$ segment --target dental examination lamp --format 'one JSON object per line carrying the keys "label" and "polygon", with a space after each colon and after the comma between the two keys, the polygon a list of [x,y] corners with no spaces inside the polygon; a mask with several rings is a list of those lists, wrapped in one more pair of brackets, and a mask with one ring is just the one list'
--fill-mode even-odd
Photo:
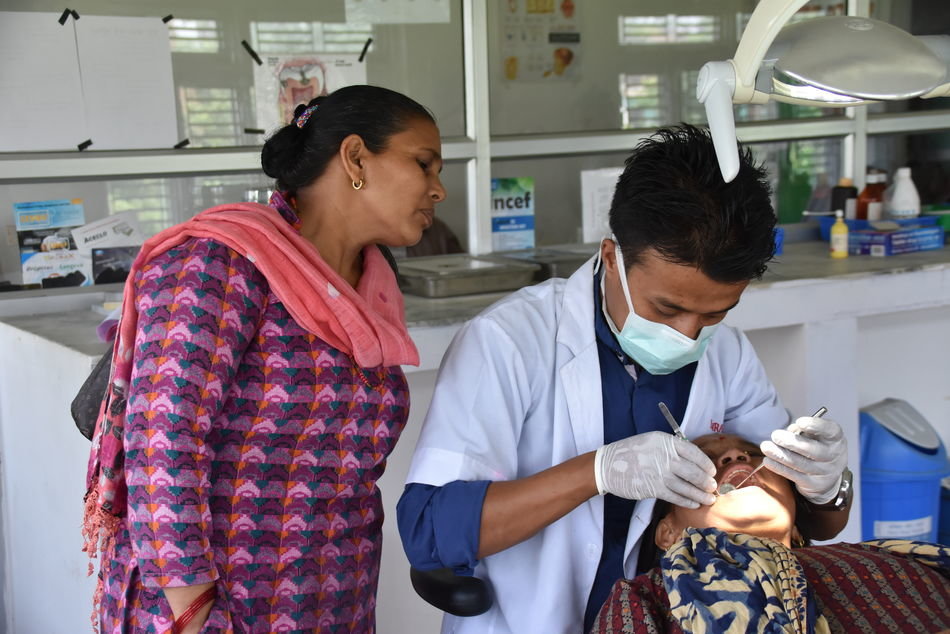
{"label": "dental examination lamp", "polygon": [[810,19],[786,26],[787,22],[808,0],[760,0],[741,37],[733,59],[706,63],[699,72],[696,97],[704,105],[721,171],[726,182],[732,181],[738,172],[739,164],[733,104],[762,104],[772,100],[794,104],[827,107],[841,107],[914,98],[931,98],[950,95],[950,35],[914,36],[894,26],[873,19],[849,16],[833,16]]}

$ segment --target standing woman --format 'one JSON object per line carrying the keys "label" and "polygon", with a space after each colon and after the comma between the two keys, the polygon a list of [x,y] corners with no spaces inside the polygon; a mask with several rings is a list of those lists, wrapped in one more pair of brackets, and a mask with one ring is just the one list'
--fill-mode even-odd
{"label": "standing woman", "polygon": [[405,324],[402,298],[393,272],[377,245],[414,245],[434,219],[434,206],[442,200],[440,134],[429,111],[408,97],[376,86],[350,86],[297,107],[293,121],[268,139],[262,151],[263,170],[278,184],[269,206],[250,203],[215,207],[146,241],[127,280],[110,386],[91,449],[84,533],[89,556],[102,552],[95,621],[103,632],[246,632],[299,631],[373,632],[384,511],[377,481],[408,417],[408,385],[399,365],[419,363]]}

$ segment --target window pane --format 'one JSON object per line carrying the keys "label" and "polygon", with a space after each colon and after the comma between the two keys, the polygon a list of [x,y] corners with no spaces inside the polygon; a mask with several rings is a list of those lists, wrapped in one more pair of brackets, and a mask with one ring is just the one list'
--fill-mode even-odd
{"label": "window pane", "polygon": [[922,205],[945,205],[950,203],[950,130],[937,132],[908,135],[877,135],[868,137],[868,166],[887,171],[888,183],[892,182],[897,168],[907,166],[911,167],[911,175],[919,194]]}
{"label": "window pane", "polygon": [[780,223],[800,222],[805,218],[802,214],[803,210],[818,211],[830,211],[830,189],[836,185],[841,173],[843,140],[837,139],[811,139],[789,142],[749,144],[756,161],[764,163],[769,175],[773,191],[772,201]]}
{"label": "window pane", "polygon": [[173,53],[218,53],[220,46],[220,36],[216,20],[190,20],[174,19],[168,22],[170,45]]}

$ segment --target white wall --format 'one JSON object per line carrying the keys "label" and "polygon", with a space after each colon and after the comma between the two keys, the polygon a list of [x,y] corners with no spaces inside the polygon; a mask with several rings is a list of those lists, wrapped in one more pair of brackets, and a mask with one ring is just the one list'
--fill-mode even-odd
{"label": "white wall", "polygon": [[383,550],[377,608],[377,630],[379,634],[417,634],[436,633],[440,631],[442,612],[426,603],[416,594],[411,585],[409,575],[409,564],[402,547],[396,523],[396,504],[402,491],[411,459],[432,394],[436,375],[436,370],[408,373],[411,399],[411,407],[409,421],[394,451],[389,458],[386,472],[379,482],[384,501],[385,519],[383,529]]}
{"label": "white wall", "polygon": [[869,317],[860,319],[858,341],[859,401],[862,408],[886,397],[903,398],[917,409],[936,429],[946,447],[950,447],[950,306],[925,310]]}
{"label": "white wall", "polygon": [[88,559],[82,551],[81,528],[89,443],[78,431],[69,415],[69,403],[91,369],[96,357],[73,351],[0,323],[0,347],[6,355],[0,367],[0,466],[4,531],[4,631],[20,634],[72,634],[89,631],[95,578],[86,576]]}

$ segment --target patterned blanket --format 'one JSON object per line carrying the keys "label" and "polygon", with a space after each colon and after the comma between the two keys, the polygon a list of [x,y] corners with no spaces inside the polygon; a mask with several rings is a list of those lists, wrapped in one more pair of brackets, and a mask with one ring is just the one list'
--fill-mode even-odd
{"label": "patterned blanket", "polygon": [[771,540],[723,532],[716,529],[688,529],[681,541],[669,549],[658,568],[633,580],[619,580],[601,611],[592,631],[599,634],[724,633],[794,633],[817,634],[845,632],[936,632],[950,627],[950,548],[928,543],[892,540],[791,549]]}

